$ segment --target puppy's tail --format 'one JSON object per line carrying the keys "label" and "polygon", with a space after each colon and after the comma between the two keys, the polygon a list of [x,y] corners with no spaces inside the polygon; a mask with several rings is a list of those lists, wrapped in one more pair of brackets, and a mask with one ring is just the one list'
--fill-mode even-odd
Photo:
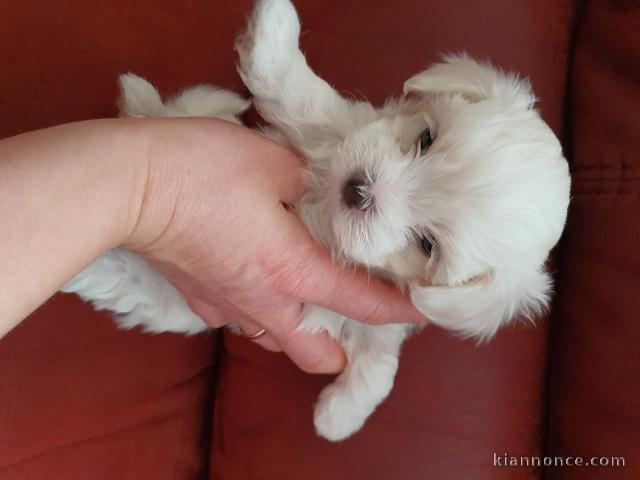
{"label": "puppy's tail", "polygon": [[146,80],[132,73],[128,73],[120,76],[119,82],[121,91],[121,95],[118,103],[121,117],[203,117],[218,118],[240,124],[240,116],[251,106],[251,101],[231,91],[218,88],[214,86],[202,84],[184,90],[175,96],[163,102],[158,90]]}
{"label": "puppy's tail", "polygon": [[121,94],[118,103],[119,110],[122,117],[155,117],[166,116],[165,111],[165,107],[158,91],[153,85],[143,78],[132,73],[129,73],[119,76],[119,83]]}
{"label": "puppy's tail", "polygon": [[174,97],[165,102],[166,106],[174,116],[205,117],[218,118],[236,123],[241,124],[241,117],[248,109],[251,105],[251,101],[246,99],[234,92],[216,87],[211,85],[202,84],[184,90]]}

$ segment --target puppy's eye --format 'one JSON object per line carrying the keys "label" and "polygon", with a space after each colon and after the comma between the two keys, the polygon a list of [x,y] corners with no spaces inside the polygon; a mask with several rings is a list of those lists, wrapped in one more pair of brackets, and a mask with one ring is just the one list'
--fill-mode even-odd
{"label": "puppy's eye", "polygon": [[426,236],[422,236],[420,240],[420,246],[422,250],[425,254],[426,255],[430,257],[432,254],[433,249],[435,245],[435,241]]}
{"label": "puppy's eye", "polygon": [[423,131],[419,138],[419,148],[420,152],[423,152],[427,150],[431,145],[433,143],[433,139],[431,133],[431,131],[428,127],[427,129]]}

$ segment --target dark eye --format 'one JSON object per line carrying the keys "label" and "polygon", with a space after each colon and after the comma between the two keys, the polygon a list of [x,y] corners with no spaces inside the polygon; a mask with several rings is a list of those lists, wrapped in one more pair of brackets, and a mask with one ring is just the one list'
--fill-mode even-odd
{"label": "dark eye", "polygon": [[430,129],[428,128],[424,130],[420,136],[419,140],[419,144],[420,152],[424,152],[425,151],[430,147],[433,142],[433,140]]}
{"label": "dark eye", "polygon": [[422,236],[420,240],[420,246],[422,250],[427,256],[431,256],[434,246],[435,242],[431,239],[426,236]]}

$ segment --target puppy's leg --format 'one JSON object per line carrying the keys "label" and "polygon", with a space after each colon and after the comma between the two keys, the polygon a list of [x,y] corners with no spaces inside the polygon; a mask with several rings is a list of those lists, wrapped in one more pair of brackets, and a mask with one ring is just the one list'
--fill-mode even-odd
{"label": "puppy's leg", "polygon": [[301,326],[302,329],[310,331],[327,330],[331,336],[339,340],[346,352],[348,364],[346,368],[338,377],[334,383],[326,387],[320,394],[314,413],[314,421],[317,433],[328,440],[335,441],[343,440],[360,429],[366,420],[375,409],[388,395],[392,387],[397,368],[400,348],[411,327],[406,325],[394,324],[379,326],[371,326],[345,319],[334,313],[314,306],[311,315],[307,314]]}
{"label": "puppy's leg", "polygon": [[195,334],[207,329],[207,325],[191,311],[184,298],[162,275],[154,270],[137,255],[122,249],[114,249],[102,255],[64,286],[60,291],[78,294],[83,300],[91,302],[97,310],[109,310],[116,313],[116,320],[119,326],[127,329],[140,326],[146,331],[155,333],[168,332],[178,332],[188,334]]}
{"label": "puppy's leg", "polygon": [[295,9],[289,0],[259,0],[248,23],[246,31],[239,38],[236,45],[239,55],[239,72],[247,86],[254,96],[254,102],[261,115],[285,134],[291,144],[312,159],[329,146],[336,143],[355,127],[357,122],[372,118],[376,114],[369,104],[350,102],[343,98],[326,82],[317,76],[309,67],[298,45],[300,25]]}

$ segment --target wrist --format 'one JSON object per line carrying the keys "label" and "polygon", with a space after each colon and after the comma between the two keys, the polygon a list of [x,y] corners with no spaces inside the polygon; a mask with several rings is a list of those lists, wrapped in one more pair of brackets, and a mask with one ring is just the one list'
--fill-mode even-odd
{"label": "wrist", "polygon": [[132,204],[128,221],[119,233],[118,244],[137,253],[150,254],[175,240],[174,235],[178,234],[185,211],[197,218],[198,204],[192,198],[195,192],[201,192],[203,188],[215,191],[215,180],[213,160],[217,129],[211,127],[221,122],[216,120],[195,118],[161,119],[145,120],[143,125],[146,148],[144,160],[139,162],[135,176],[137,183],[133,185],[132,198],[136,199]]}
{"label": "wrist", "polygon": [[[171,222],[176,206],[178,193],[181,189],[180,159],[176,159],[176,143],[181,142],[181,135],[170,125],[175,121],[170,119],[144,119],[141,124],[145,147],[144,156],[136,166],[135,181],[131,186],[131,201],[128,218],[124,218],[120,229],[115,231],[116,246],[121,246],[138,253],[145,253],[153,248]],[[183,164],[188,160],[183,158]]]}
{"label": "wrist", "polygon": [[[87,226],[91,228],[93,235],[87,239],[94,257],[110,249],[124,245],[137,225],[146,193],[150,168],[149,163],[149,150],[156,128],[155,121],[150,119],[108,119],[82,122],[78,137],[87,140],[81,146],[83,152],[78,154],[78,159],[88,161],[87,172],[82,178],[86,182],[85,193],[78,192],[76,196],[81,201],[85,201],[86,205],[82,208],[87,214]],[[93,216],[99,217],[89,222]]]}

